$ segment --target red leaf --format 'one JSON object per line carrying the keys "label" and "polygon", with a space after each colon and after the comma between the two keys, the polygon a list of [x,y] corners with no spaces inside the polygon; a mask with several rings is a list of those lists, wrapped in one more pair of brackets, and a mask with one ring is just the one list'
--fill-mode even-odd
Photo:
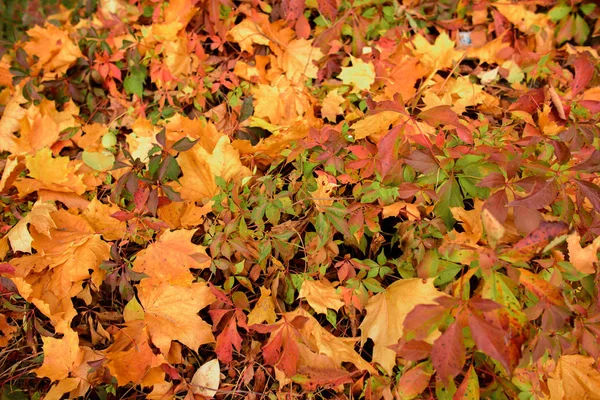
{"label": "red leaf", "polygon": [[574,180],[583,195],[588,198],[596,210],[596,211],[600,213],[600,188],[596,185],[590,182],[585,181],[577,179]]}
{"label": "red leaf", "polygon": [[330,20],[334,20],[337,15],[338,11],[338,5],[336,0],[317,0],[317,5],[318,11]]}
{"label": "red leaf", "polygon": [[508,204],[510,206],[519,206],[537,210],[544,208],[552,203],[558,195],[558,191],[555,183],[553,179],[549,179],[542,187],[537,190],[534,189],[533,193],[528,196],[513,201]]}
{"label": "red leaf", "polygon": [[295,21],[303,14],[305,6],[305,0],[282,0],[282,5],[284,12],[286,21]]}
{"label": "red leaf", "polygon": [[528,113],[532,113],[540,107],[544,103],[545,97],[544,92],[542,87],[538,89],[534,89],[530,91],[526,94],[522,96],[514,103],[509,107],[509,111],[514,111],[518,110],[527,112]]}
{"label": "red leaf", "polygon": [[294,329],[291,324],[285,323],[283,327],[275,334],[263,348],[263,355],[265,363],[276,366],[284,372],[287,377],[293,377],[296,373],[299,356],[299,349],[297,344],[294,339]]}
{"label": "red leaf", "polygon": [[217,336],[216,341],[216,347],[215,349],[218,359],[226,364],[232,361],[233,347],[240,352],[242,344],[242,339],[238,332],[234,316],[232,317],[227,324],[222,333]]}
{"label": "red leaf", "polygon": [[447,125],[454,126],[460,139],[467,143],[472,144],[473,142],[471,132],[466,127],[462,125],[457,115],[449,105],[441,105],[425,110],[417,116],[430,125],[434,126],[443,125]]}
{"label": "red leaf", "polygon": [[472,337],[478,349],[500,362],[506,369],[510,373],[512,369],[512,365],[510,365],[510,357],[507,345],[509,338],[507,333],[498,327],[493,325],[482,317],[471,312],[468,313],[468,322]]}
{"label": "red leaf", "polygon": [[539,298],[557,306],[564,306],[565,304],[562,292],[559,288],[535,274],[527,270],[521,268],[517,270],[520,272],[519,278],[519,282]]}
{"label": "red leaf", "polygon": [[580,54],[574,64],[575,70],[575,76],[573,80],[572,93],[572,97],[584,90],[593,77],[594,73],[594,65],[586,54]]}
{"label": "red leaf", "polygon": [[507,196],[505,190],[500,190],[488,198],[484,203],[483,208],[488,210],[500,223],[504,223],[507,217],[508,213],[508,208],[506,207],[508,202]]}
{"label": "red leaf", "polygon": [[600,172],[600,150],[594,150],[589,158],[577,165],[569,169],[575,171],[583,171],[592,173],[595,172]]}
{"label": "red leaf", "polygon": [[418,150],[416,150],[409,155],[405,160],[405,163],[411,166],[418,172],[426,174],[436,172],[439,167],[435,160],[428,153]]}
{"label": "red leaf", "polygon": [[401,126],[396,126],[385,135],[377,145],[378,149],[377,158],[377,167],[383,179],[391,172],[395,172],[399,166],[398,153],[399,141],[402,135]]}
{"label": "red leaf", "polygon": [[432,351],[432,362],[440,378],[447,383],[462,371],[464,365],[466,360],[466,352],[463,339],[462,329],[458,322],[454,322],[450,326],[434,343]]}
{"label": "red leaf", "polygon": [[568,225],[562,222],[542,222],[537,229],[533,230],[529,235],[515,243],[512,248],[508,249],[501,253],[502,257],[515,261],[517,260],[528,261],[532,258],[555,238],[568,233],[569,229]]}
{"label": "red leaf", "polygon": [[407,199],[413,197],[416,193],[420,191],[421,189],[420,187],[412,183],[406,182],[404,182],[399,185],[399,197],[402,199]]}
{"label": "red leaf", "polygon": [[499,187],[504,185],[506,181],[504,175],[498,172],[492,172],[487,176],[480,181],[476,186],[481,187],[492,188]]}
{"label": "red leaf", "polygon": [[402,374],[402,375],[396,386],[401,398],[412,398],[416,397],[426,389],[430,381],[431,376],[430,367],[426,369],[426,365],[421,364]]}
{"label": "red leaf", "polygon": [[418,361],[426,358],[430,356],[432,349],[432,345],[424,341],[418,340],[411,340],[407,342],[401,342],[395,345],[389,346],[389,348],[393,350],[397,353],[398,357],[403,358],[410,361]]}
{"label": "red leaf", "polygon": [[309,23],[306,17],[305,17],[302,13],[296,21],[295,25],[295,29],[297,37],[302,39],[306,39],[310,36],[311,28]]}
{"label": "red leaf", "polygon": [[416,306],[409,312],[404,321],[404,331],[406,336],[409,333],[414,335],[417,340],[422,340],[428,337],[432,329],[436,328],[443,320],[447,311],[446,307],[439,305],[427,305],[421,304]]}
{"label": "red leaf", "polygon": [[123,222],[127,221],[135,217],[135,214],[131,212],[121,211],[119,211],[112,214],[111,213],[111,217]]}
{"label": "red leaf", "polygon": [[15,271],[15,269],[11,264],[7,263],[0,263],[0,274],[3,274],[14,275]]}

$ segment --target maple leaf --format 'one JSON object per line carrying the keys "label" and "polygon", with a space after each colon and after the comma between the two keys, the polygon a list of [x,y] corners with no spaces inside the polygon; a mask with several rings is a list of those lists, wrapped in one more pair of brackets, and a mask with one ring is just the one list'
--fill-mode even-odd
{"label": "maple leaf", "polygon": [[[163,232],[157,241],[138,253],[132,269],[136,272],[143,273],[149,276],[145,281],[151,280],[154,283],[168,282],[172,284],[187,286],[195,279],[189,269],[203,269],[210,266],[210,261],[203,246],[194,244],[190,241],[196,230],[192,230],[177,230],[173,231],[169,230]],[[198,261],[198,257],[203,258],[203,261]]]}
{"label": "maple leaf", "polygon": [[263,287],[260,288],[261,293],[260,297],[252,310],[248,315],[247,320],[247,325],[261,324],[259,323],[266,322],[272,324],[275,322],[277,317],[275,311],[275,301],[271,295],[271,291]]}
{"label": "maple leaf", "polygon": [[317,190],[310,192],[313,198],[313,200],[318,210],[325,213],[327,207],[332,205],[334,201],[333,199],[330,199],[331,193],[335,187],[338,187],[339,185],[330,182],[327,175],[320,175],[316,178],[317,184]]}
{"label": "maple leaf", "polygon": [[326,314],[328,309],[332,309],[337,312],[344,304],[342,300],[342,294],[337,292],[331,283],[327,281],[318,281],[304,280],[300,289],[298,296],[301,298],[306,298],[309,304],[316,312]]}
{"label": "maple leaf", "polygon": [[433,45],[428,42],[426,38],[419,34],[414,37],[412,41],[414,48],[414,54],[420,61],[422,65],[431,71],[435,71],[445,69],[452,68],[454,63],[458,61],[463,56],[463,52],[455,50],[455,42],[443,31],[436,39]]}
{"label": "maple leaf", "polygon": [[13,251],[20,251],[30,253],[32,252],[31,245],[33,238],[30,234],[27,228],[30,223],[38,232],[47,236],[50,236],[50,228],[57,228],[51,217],[50,213],[57,210],[55,205],[50,203],[42,203],[38,201],[33,206],[30,212],[11,229],[7,235]]}
{"label": "maple leaf", "polygon": [[355,91],[368,90],[374,82],[376,76],[374,67],[372,63],[365,63],[362,59],[351,56],[352,67],[342,67],[342,71],[338,76],[344,84],[354,86]]}
{"label": "maple leaf", "polygon": [[111,374],[116,378],[119,385],[125,385],[130,382],[147,386],[163,383],[165,374],[160,365],[166,361],[161,354],[154,354],[152,347],[150,345],[150,338],[148,333],[148,329],[144,321],[139,320],[127,323],[123,329],[118,330],[114,337],[114,342],[103,352],[108,361],[107,364]]}
{"label": "maple leaf", "polygon": [[319,60],[324,56],[320,49],[312,46],[312,40],[296,39],[287,44],[284,55],[281,60],[282,66],[288,79],[293,83],[300,83],[304,79],[308,78],[316,80],[318,68],[314,62]]}
{"label": "maple leaf", "polygon": [[345,98],[339,94],[338,90],[332,90],[327,93],[325,98],[323,99],[321,111],[322,116],[332,122],[336,120],[338,115],[342,114],[344,110],[341,105],[345,102]]}
{"label": "maple leaf", "polygon": [[49,80],[55,78],[64,73],[75,63],[77,59],[83,56],[79,48],[69,36],[67,31],[56,26],[48,22],[44,27],[38,25],[26,32],[30,39],[24,44],[24,50],[31,56],[36,55],[38,58],[35,64],[37,73],[42,69],[44,70],[44,80]]}
{"label": "maple leaf", "polygon": [[234,42],[239,43],[241,50],[253,54],[253,44],[265,45],[269,45],[270,41],[265,34],[260,26],[249,18],[247,18],[229,30],[228,34]]}
{"label": "maple leaf", "polygon": [[44,361],[41,367],[34,371],[38,376],[50,378],[54,382],[68,377],[73,370],[82,363],[84,354],[79,347],[79,338],[76,332],[68,328],[64,333],[64,337],[60,339],[50,338],[42,338],[44,354]]}
{"label": "maple leaf", "polygon": [[[433,283],[434,279],[423,280],[419,279],[402,279],[389,286],[382,292],[370,298],[365,307],[367,313],[360,326],[361,332],[361,343],[365,343],[369,337],[374,341],[373,361],[379,363],[390,375],[395,364],[395,352],[388,347],[395,344],[403,335],[404,321],[408,313],[416,306],[420,304],[437,304],[434,300],[445,295],[434,287]],[[435,331],[426,341],[431,341],[436,337]]]}
{"label": "maple leaf", "polygon": [[580,242],[581,236],[576,231],[567,237],[567,241],[569,254],[569,260],[578,271],[585,274],[595,274],[595,269],[594,265],[598,262],[597,252],[600,247],[600,237],[596,237],[593,242],[584,248],[581,247]]}
{"label": "maple leaf", "polygon": [[[20,106],[26,101],[19,92],[8,102],[0,123],[0,151],[7,151],[15,155],[30,154],[42,149],[53,145],[59,138],[61,131],[78,126],[75,118],[79,111],[75,104],[71,101],[64,105],[62,111],[57,111],[55,102],[43,98],[39,105],[31,105],[27,110]],[[12,134],[18,131],[18,137]]]}
{"label": "maple leaf", "polygon": [[562,355],[557,362],[556,368],[550,375],[548,382],[548,387],[552,399],[563,400],[579,398],[582,399],[587,398],[591,399],[596,398],[600,392],[600,373],[592,366],[595,361],[592,357],[576,354],[570,355]]}
{"label": "maple leaf", "polygon": [[365,138],[370,136],[374,136],[388,131],[391,124],[393,127],[397,122],[405,119],[401,114],[395,111],[383,111],[366,116],[352,125],[353,135],[356,140]]}
{"label": "maple leaf", "polygon": [[209,324],[202,320],[197,314],[202,309],[214,302],[215,298],[206,284],[201,282],[194,283],[189,286],[175,286],[167,282],[163,282],[155,285],[145,279],[138,286],[138,296],[145,313],[144,321],[147,325],[153,344],[161,350],[163,354],[168,355],[172,340],[177,340],[195,351],[203,344],[215,341]]}
{"label": "maple leaf", "polygon": [[24,196],[30,193],[44,189],[57,192],[73,192],[80,195],[86,191],[87,187],[83,180],[83,175],[77,172],[82,164],[74,161],[70,161],[68,157],[61,157],[53,158],[50,148],[45,148],[37,152],[35,156],[27,155],[25,165],[29,171],[28,176],[32,178],[19,178],[14,185],[19,191],[19,196]]}

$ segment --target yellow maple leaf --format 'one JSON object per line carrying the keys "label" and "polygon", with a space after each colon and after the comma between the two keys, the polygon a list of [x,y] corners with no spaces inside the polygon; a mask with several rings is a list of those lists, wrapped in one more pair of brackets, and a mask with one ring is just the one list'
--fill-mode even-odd
{"label": "yellow maple leaf", "polygon": [[309,304],[316,312],[326,314],[328,309],[332,309],[337,312],[344,304],[341,293],[338,293],[331,283],[327,281],[320,281],[304,280],[300,289],[299,294],[299,298],[306,298]]}
{"label": "yellow maple leaf", "polygon": [[75,63],[77,59],[83,56],[79,48],[71,39],[66,31],[52,24],[48,23],[43,27],[38,25],[26,32],[30,38],[23,47],[29,56],[34,55],[38,57],[33,69],[36,74],[43,68],[44,72],[44,80],[49,80],[55,78],[64,73]]}
{"label": "yellow maple leaf", "polygon": [[236,25],[228,32],[228,36],[230,36],[233,42],[239,43],[241,49],[250,53],[253,53],[253,44],[269,45],[270,41],[266,36],[264,32],[260,26],[249,18],[247,18]]}
{"label": "yellow maple leaf", "polygon": [[[435,299],[446,295],[435,288],[433,284],[434,278],[426,280],[416,279],[404,279],[397,281],[388,287],[385,291],[370,298],[365,307],[367,314],[360,326],[361,332],[361,343],[365,343],[369,337],[374,341],[373,361],[379,363],[390,375],[395,364],[396,353],[387,347],[396,343],[403,335],[403,324],[408,313],[416,306],[422,304],[436,304]],[[439,332],[434,332],[429,339],[431,343]]]}
{"label": "yellow maple leaf", "polygon": [[162,354],[155,354],[150,344],[150,339],[147,326],[143,320],[136,320],[127,323],[125,327],[119,330],[115,335],[113,344],[103,352],[108,361],[107,366],[112,374],[117,380],[120,387],[131,382],[145,386],[150,386],[164,382],[165,373],[159,366],[167,361]]}
{"label": "yellow maple leaf", "polygon": [[331,193],[335,187],[338,187],[339,185],[329,182],[327,175],[321,175],[316,178],[317,184],[317,190],[310,192],[313,198],[314,203],[319,211],[324,212],[328,206],[330,206],[333,204],[334,200],[330,198]]}
{"label": "yellow maple leaf", "polygon": [[71,372],[82,363],[84,354],[79,347],[79,338],[77,333],[71,329],[64,331],[64,336],[60,339],[49,337],[42,337],[44,357],[44,361],[41,367],[34,371],[40,377],[46,377],[54,381],[61,380],[68,377]]}
{"label": "yellow maple leaf", "polygon": [[260,287],[261,295],[254,308],[248,315],[247,325],[259,324],[265,322],[272,325],[276,320],[275,305],[275,301],[271,295],[271,291],[263,287]]}
{"label": "yellow maple leaf", "polygon": [[81,163],[77,161],[70,161],[68,157],[59,157],[53,158],[50,148],[44,148],[36,153],[35,156],[28,155],[25,162],[26,166],[29,171],[28,176],[31,178],[20,178],[13,184],[19,191],[19,196],[24,196],[30,193],[44,189],[51,191],[62,192],[73,192],[79,195],[83,194],[87,188],[83,181],[83,175],[78,173]]}
{"label": "yellow maple leaf", "polygon": [[159,284],[146,283],[148,279],[144,279],[138,287],[138,296],[145,313],[144,321],[147,325],[152,341],[161,351],[164,355],[168,355],[172,340],[177,340],[195,351],[203,344],[215,341],[211,330],[211,326],[197,315],[199,311],[217,300],[205,283],[199,281],[188,286],[175,286],[167,282],[163,282]]}
{"label": "yellow maple leaf", "polygon": [[55,204],[45,203],[37,201],[33,206],[30,212],[23,218],[11,229],[7,235],[13,251],[19,251],[29,253],[31,253],[31,243],[33,242],[33,238],[29,232],[28,228],[28,224],[32,224],[38,232],[47,236],[50,236],[50,228],[57,228],[51,217],[50,213],[57,210]]}
{"label": "yellow maple leaf", "polygon": [[[203,269],[210,266],[210,261],[203,246],[191,243],[192,237],[197,229],[192,230],[166,230],[155,242],[151,244],[145,249],[139,252],[133,264],[133,271],[143,273],[150,276],[143,281],[151,280],[154,282],[167,282],[178,285],[188,285],[192,283],[194,278],[189,269]],[[198,262],[198,258],[204,259]]]}
{"label": "yellow maple leaf", "polygon": [[94,197],[82,214],[82,215],[89,223],[93,228],[94,232],[102,235],[105,240],[117,240],[122,238],[126,235],[127,229],[127,224],[124,222],[110,216],[120,210],[119,207],[113,204],[105,204],[96,198]]}
{"label": "yellow maple leaf", "polygon": [[325,118],[332,122],[336,121],[338,115],[342,114],[344,110],[341,105],[345,102],[345,98],[339,94],[337,90],[331,90],[326,96],[322,102],[321,115]]}
{"label": "yellow maple leaf", "polygon": [[183,228],[188,229],[201,225],[204,220],[205,215],[209,213],[212,210],[213,200],[201,207],[196,206],[195,203],[182,201],[183,202],[175,202],[159,207],[158,212],[158,217],[173,229]]}
{"label": "yellow maple leaf", "polygon": [[368,90],[375,80],[376,75],[374,66],[371,62],[367,63],[361,59],[351,56],[352,67],[342,67],[342,72],[337,76],[345,84],[354,86],[355,90]]}
{"label": "yellow maple leaf", "polygon": [[580,242],[581,237],[576,231],[568,236],[567,240],[569,255],[569,260],[578,271],[585,274],[594,274],[596,269],[595,269],[594,264],[599,262],[597,253],[600,246],[600,237],[596,237],[593,242],[584,248],[581,247]]}
{"label": "yellow maple leaf", "polygon": [[297,39],[290,42],[287,46],[281,60],[282,67],[290,81],[294,83],[302,83],[305,78],[317,79],[318,68],[314,62],[319,60],[324,56],[320,49],[312,46],[312,40]]}
{"label": "yellow maple leaf", "polygon": [[552,400],[589,399],[597,399],[600,392],[600,372],[592,366],[595,362],[593,357],[576,354],[570,355],[562,355],[557,362],[556,368],[550,375],[548,382],[548,386]]}
{"label": "yellow maple leaf", "polygon": [[431,71],[435,71],[452,68],[455,62],[457,62],[462,56],[464,52],[455,50],[456,43],[451,39],[446,32],[442,32],[436,39],[433,45],[428,42],[426,38],[419,34],[415,35],[413,41],[414,51],[414,55],[419,58],[422,65]]}
{"label": "yellow maple leaf", "polygon": [[389,131],[390,126],[394,126],[399,121],[404,119],[402,115],[395,111],[383,111],[365,117],[353,124],[351,128],[353,132],[353,136],[355,140],[366,138],[366,137],[379,135],[385,132]]}

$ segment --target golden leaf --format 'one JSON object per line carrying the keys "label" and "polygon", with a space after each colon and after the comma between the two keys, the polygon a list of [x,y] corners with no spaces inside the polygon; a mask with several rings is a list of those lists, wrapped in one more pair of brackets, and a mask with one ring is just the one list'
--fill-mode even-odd
{"label": "golden leaf", "polygon": [[356,90],[368,90],[375,80],[375,70],[374,66],[371,62],[367,63],[361,59],[350,56],[352,61],[352,67],[342,67],[342,72],[337,76],[345,84],[354,86]]}
{"label": "golden leaf", "polygon": [[331,283],[327,281],[320,281],[304,280],[300,289],[299,294],[299,298],[306,298],[309,304],[316,312],[320,313],[327,314],[327,309],[331,309],[338,311],[344,304],[342,301],[342,297],[341,293],[338,293]]}
{"label": "golden leaf", "polygon": [[597,252],[600,247],[600,237],[596,237],[593,242],[584,248],[581,247],[580,242],[581,237],[576,231],[568,236],[567,240],[569,255],[569,260],[578,271],[585,274],[595,274],[595,269],[594,264],[598,262]]}
{"label": "golden leaf", "polygon": [[452,68],[455,62],[456,62],[462,57],[463,52],[455,50],[456,43],[451,39],[446,32],[442,32],[436,39],[433,45],[428,42],[426,38],[419,34],[415,35],[413,40],[414,54],[420,61],[422,65],[431,71],[435,71]]}
{"label": "golden leaf", "polygon": [[324,56],[320,49],[316,47],[312,47],[312,40],[297,39],[290,42],[287,46],[284,54],[281,60],[282,67],[285,72],[288,79],[294,83],[301,83],[308,78],[313,79],[317,78],[318,67],[314,62],[319,60]]}
{"label": "golden leaf", "polygon": [[194,283],[189,286],[175,286],[167,282],[154,285],[150,283],[146,284],[146,280],[142,280],[142,282],[138,287],[138,296],[145,312],[145,317],[144,321],[147,325],[152,341],[161,351],[164,355],[168,355],[172,340],[177,340],[196,352],[202,344],[214,342],[214,337],[211,330],[211,326],[197,315],[199,311],[216,300],[206,283],[200,282]]}
{"label": "golden leaf", "polygon": [[[390,375],[395,364],[396,353],[387,347],[396,343],[403,335],[403,324],[408,313],[416,306],[422,304],[436,304],[435,299],[446,295],[435,288],[433,284],[434,278],[426,280],[416,279],[402,279],[390,285],[385,291],[370,298],[365,308],[367,313],[360,326],[361,332],[361,343],[365,343],[369,337],[374,341],[373,361],[379,363]],[[428,340],[433,341],[439,332],[434,332]]]}
{"label": "golden leaf", "polygon": [[265,322],[271,324],[275,322],[277,317],[275,311],[275,301],[271,295],[271,291],[263,287],[260,287],[261,295],[256,304],[253,310],[248,314],[247,325],[259,324]]}
{"label": "golden leaf", "polygon": [[593,367],[595,361],[593,357],[576,354],[570,355],[562,355],[557,362],[556,368],[550,375],[548,382],[548,386],[552,400],[589,399],[597,399],[600,392],[600,372]]}
{"label": "golden leaf", "polygon": [[41,367],[34,371],[40,377],[46,377],[54,381],[61,380],[68,377],[71,372],[82,363],[84,354],[79,347],[79,339],[78,334],[74,331],[69,329],[64,332],[64,336],[60,339],[48,337],[42,337],[44,356],[44,361]]}
{"label": "golden leaf", "polygon": [[75,63],[77,59],[83,56],[78,46],[71,40],[66,31],[57,27],[48,22],[44,27],[38,25],[26,32],[30,38],[23,47],[27,54],[31,56],[36,55],[38,58],[35,64],[34,73],[38,73],[42,68],[44,71],[44,80],[49,80],[57,77],[64,73]]}
{"label": "golden leaf", "polygon": [[[145,249],[139,252],[133,264],[133,271],[143,273],[150,276],[143,281],[151,280],[154,282],[166,282],[177,285],[182,285],[186,286],[192,283],[194,278],[189,269],[203,269],[210,266],[210,261],[203,246],[191,243],[191,238],[197,230],[193,230],[178,230],[174,231],[168,230],[164,232],[155,242],[151,244]],[[205,259],[198,262],[198,257]]]}
{"label": "golden leaf", "polygon": [[233,42],[237,42],[242,50],[252,54],[253,52],[253,44],[269,45],[270,41],[265,35],[260,26],[249,18],[247,18],[236,25],[228,32],[228,36],[231,36]]}

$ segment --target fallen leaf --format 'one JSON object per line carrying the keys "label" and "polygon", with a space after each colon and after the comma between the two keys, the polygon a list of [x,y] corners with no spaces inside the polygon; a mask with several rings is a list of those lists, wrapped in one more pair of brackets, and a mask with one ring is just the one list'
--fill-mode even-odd
{"label": "fallen leaf", "polygon": [[207,362],[200,366],[194,374],[191,381],[192,391],[196,394],[210,398],[213,398],[217,392],[220,382],[220,368],[218,359],[214,359]]}
{"label": "fallen leaf", "polygon": [[[373,361],[380,363],[386,372],[391,373],[394,366],[396,353],[388,347],[396,343],[403,336],[404,322],[406,316],[414,307],[420,304],[437,304],[434,300],[445,295],[433,286],[434,278],[426,280],[418,279],[402,279],[387,287],[385,291],[370,298],[365,307],[367,313],[360,326],[361,332],[361,343],[365,343],[369,337],[374,341]],[[440,332],[435,332],[426,341],[432,342]]]}
{"label": "fallen leaf", "polygon": [[336,291],[329,281],[320,281],[304,280],[298,294],[299,298],[306,298],[309,304],[316,312],[326,314],[328,309],[332,309],[337,312],[344,304],[342,300],[342,295]]}

